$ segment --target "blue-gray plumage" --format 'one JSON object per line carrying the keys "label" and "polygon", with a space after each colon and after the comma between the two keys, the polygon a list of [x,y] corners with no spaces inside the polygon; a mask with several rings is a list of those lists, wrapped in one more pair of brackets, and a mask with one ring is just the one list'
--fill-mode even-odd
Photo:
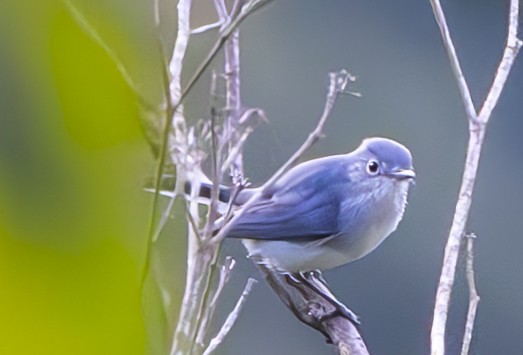
{"label": "blue-gray plumage", "polygon": [[[330,269],[361,258],[373,250],[395,229],[402,218],[406,205],[409,186],[415,175],[409,150],[393,140],[382,138],[365,139],[356,150],[348,154],[332,156],[313,160],[300,164],[289,171],[272,186],[261,193],[236,222],[226,237],[241,238],[251,257],[256,261],[285,272],[301,272]],[[236,200],[236,204],[243,204],[256,190],[243,190]]]}

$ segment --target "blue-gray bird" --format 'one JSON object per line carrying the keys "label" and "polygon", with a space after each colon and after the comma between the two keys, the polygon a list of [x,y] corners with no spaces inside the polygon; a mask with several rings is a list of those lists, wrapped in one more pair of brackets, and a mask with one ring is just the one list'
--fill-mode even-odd
{"label": "blue-gray bird", "polygon": [[[226,237],[242,239],[250,257],[256,262],[289,275],[295,281],[305,284],[321,295],[341,313],[358,325],[359,319],[351,310],[317,286],[317,282],[324,283],[319,271],[333,268],[361,258],[372,251],[397,228],[406,208],[409,186],[415,177],[411,154],[408,149],[399,143],[385,138],[368,138],[355,150],[349,154],[331,156],[313,160],[300,164],[290,170],[271,186],[263,190],[259,188],[245,189],[236,194],[230,188],[220,187],[219,200],[223,202],[232,202],[236,213],[243,208],[242,214],[236,219]],[[211,183],[205,179],[200,184],[199,197],[205,200],[211,196]],[[186,194],[192,190],[189,182],[184,185]]]}
{"label": "blue-gray bird", "polygon": [[[287,172],[272,186],[261,192],[236,221],[228,234],[227,238],[241,238],[251,258],[272,268],[285,272],[292,273],[331,269],[358,259],[373,251],[380,243],[396,229],[404,214],[409,186],[415,177],[411,154],[407,148],[395,141],[384,138],[368,138],[356,150],[348,154],[331,156],[313,160],[300,164]],[[256,189],[246,189],[239,193],[234,203],[241,206],[255,193],[260,192]],[[228,192],[221,190],[222,201],[229,198]]]}

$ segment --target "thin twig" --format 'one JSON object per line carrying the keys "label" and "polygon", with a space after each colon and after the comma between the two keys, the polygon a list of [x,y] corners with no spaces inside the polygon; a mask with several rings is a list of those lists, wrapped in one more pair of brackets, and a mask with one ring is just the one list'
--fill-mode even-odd
{"label": "thin twig", "polygon": [[153,12],[155,25],[158,27],[160,26],[160,7],[159,0],[154,0],[153,3]]}
{"label": "thin twig", "polygon": [[[159,190],[161,178],[169,136],[173,133],[173,124],[175,125],[174,134],[176,138],[176,143],[186,148],[185,133],[185,120],[181,103],[181,75],[183,67],[183,63],[190,36],[190,18],[191,0],[180,0],[177,7],[178,13],[178,30],[172,57],[168,65],[169,81],[164,83],[166,87],[166,100],[171,108],[167,112],[160,151],[159,161],[161,161],[161,168],[158,164],[157,171],[155,189]],[[171,353],[175,351],[185,339],[182,335],[190,334],[192,328],[191,311],[196,301],[192,295],[192,291],[195,281],[192,276],[194,272],[194,255],[197,249],[198,235],[197,231],[199,223],[198,216],[198,206],[193,199],[189,202],[188,211],[192,227],[188,231],[188,235],[186,283],[178,320],[174,334]],[[154,228],[158,193],[154,193],[150,231]],[[151,249],[152,236],[149,236],[148,248],[146,257],[149,261]],[[194,190],[190,194],[195,195]]]}
{"label": "thin twig", "polygon": [[225,260],[220,268],[220,271],[218,279],[218,284],[210,290],[209,295],[209,299],[208,303],[204,309],[202,313],[200,324],[200,328],[197,334],[196,343],[199,344],[204,344],[207,334],[207,330],[210,323],[218,302],[219,297],[220,297],[225,286],[228,282],[230,278],[233,267],[234,268],[236,261],[230,256],[225,258]]}
{"label": "thin twig", "polygon": [[518,33],[519,0],[511,0],[510,6],[509,19],[507,42],[499,65],[494,79],[486,99],[478,114],[478,120],[485,123],[488,121],[502,91],[516,57],[523,44],[523,42],[517,37]]}
{"label": "thin twig", "polygon": [[82,12],[72,0],[65,0],[64,2],[67,8],[75,20],[80,26],[109,56],[116,65],[117,70],[119,71],[125,81],[143,104],[148,107],[150,106],[142,95],[141,95],[137,85],[125,67],[121,59],[118,55],[102,37],[96,29],[88,20]]}
{"label": "thin twig", "polygon": [[[216,128],[217,110],[215,106],[211,109],[212,157],[213,162],[211,199],[207,216],[205,238],[211,238],[215,223],[219,199],[219,188],[223,174],[220,168],[222,164],[222,153],[226,148],[229,154],[233,147],[237,146],[237,133],[240,104],[239,61],[239,30],[237,27],[224,45],[226,89],[226,104],[225,111],[226,115],[223,123],[221,139],[218,143]],[[216,298],[221,292],[220,283],[216,289],[212,290],[212,284],[218,269],[216,264],[220,244],[212,244],[207,247],[215,249],[213,258],[210,265],[210,271],[205,282],[203,301],[199,310],[198,326],[194,343],[199,345],[204,343],[209,325],[215,308]],[[226,3],[222,0],[215,0],[214,3],[219,19],[223,24],[220,30],[220,35],[227,31],[231,21],[239,16],[239,2],[235,2],[231,14],[227,13]],[[237,175],[243,176],[242,157],[239,153],[235,161]],[[216,75],[213,75],[212,92],[216,87]],[[216,91],[210,94],[216,99]],[[223,276],[223,266],[220,279],[225,280]]]}
{"label": "thin twig", "polygon": [[[240,59],[239,32],[237,28],[229,38],[224,47],[226,90],[226,110],[229,114],[225,124],[225,135],[232,137],[229,141],[229,151],[236,145],[239,135],[238,129],[240,120],[241,98],[240,75]],[[219,15],[223,18],[225,25],[237,15],[240,8],[240,1],[236,0],[233,5],[230,15],[227,15],[225,6],[224,0],[215,0],[215,6]],[[243,158],[241,154],[238,154],[232,163],[231,174],[234,177],[243,176]],[[222,30],[227,28],[223,25]]]}
{"label": "thin twig", "polygon": [[218,147],[217,127],[216,127],[218,119],[218,108],[215,106],[217,93],[215,93],[217,76],[213,74],[213,82],[211,86],[211,95],[213,98],[214,103],[211,109],[211,151],[212,173],[211,177],[212,185],[209,208],[207,215],[204,238],[208,239],[212,237],[212,233],[217,216],[218,216],[219,188],[222,178],[222,174],[220,174],[220,168],[222,164],[221,155],[219,151],[222,144]]}
{"label": "thin twig", "polygon": [[[231,165],[233,161],[236,161],[241,154],[242,149],[245,142],[248,137],[252,132],[253,128],[248,127],[237,139],[234,145],[232,145],[228,154],[222,166],[221,171],[224,175]],[[267,120],[264,111],[258,108],[250,108],[243,113],[239,118],[239,124],[245,123],[249,118],[255,115],[259,117],[266,122]],[[225,137],[225,141],[229,139],[229,137]]]}
{"label": "thin twig", "polygon": [[505,83],[521,45],[521,41],[517,37],[519,5],[517,0],[511,0],[507,43],[491,87],[479,115],[471,104],[472,102],[466,81],[459,67],[459,62],[451,40],[447,24],[439,0],[431,0],[435,16],[442,33],[444,43],[451,62],[469,120],[469,140],[465,165],[461,186],[453,220],[446,247],[442,269],[435,300],[434,315],[431,332],[431,355],[445,355],[445,332],[452,287],[454,283],[457,263],[461,241],[463,236],[472,200],[474,184],[476,178],[483,141],[488,121]]}
{"label": "thin twig", "polygon": [[[145,261],[142,274],[142,289],[149,272],[152,246],[161,231],[156,225],[156,218],[158,202],[160,194],[160,188],[163,171],[166,159],[166,148],[170,136],[173,132],[171,125],[174,123],[176,128],[174,131],[176,144],[186,148],[185,131],[185,121],[181,104],[182,95],[181,90],[181,74],[183,66],[183,61],[188,44],[190,33],[190,12],[192,0],[179,0],[178,7],[178,30],[172,57],[168,63],[164,58],[162,74],[164,94],[166,103],[165,116],[165,122],[163,128],[155,177],[154,190],[149,226],[148,236],[145,253]],[[162,52],[163,59],[163,42],[158,31],[158,44]],[[171,215],[169,207],[164,213],[164,215]],[[192,248],[190,238],[188,249]],[[153,5],[159,7],[159,3]],[[176,195],[172,195],[174,200]],[[157,31],[159,30],[157,22]]]}
{"label": "thin twig", "polygon": [[257,281],[253,278],[249,278],[242,294],[238,300],[232,312],[228,316],[217,335],[213,338],[204,352],[203,355],[208,355],[217,349],[217,348],[223,341],[229,332],[236,321],[247,299],[248,294],[250,293],[253,286]]}
{"label": "thin twig", "polygon": [[480,298],[477,292],[474,271],[474,259],[473,244],[476,237],[475,233],[472,233],[466,236],[466,276],[469,289],[469,304],[462,348],[461,355],[468,355],[470,347],[473,332],[476,313]]}
{"label": "thin twig", "polygon": [[445,15],[439,0],[430,0],[436,21],[440,29],[441,34],[450,62],[455,77],[457,81],[459,91],[463,101],[468,118],[472,120],[476,118],[476,112],[465,77],[462,71],[458,56],[451,38],[449,29],[446,22]]}
{"label": "thin twig", "polygon": [[220,242],[228,233],[241,216],[254,202],[264,191],[274,185],[279,178],[294,164],[298,161],[301,157],[322,135],[324,125],[333,108],[339,94],[344,91],[349,82],[354,80],[353,76],[344,69],[338,72],[330,73],[330,81],[324,109],[315,129],[311,132],[306,140],[287,162],[280,167],[264,185],[260,188],[258,192],[253,195],[224,227],[220,231],[212,240],[216,243]]}
{"label": "thin twig", "polygon": [[191,30],[191,33],[192,35],[205,33],[205,32],[222,27],[223,23],[223,21],[219,20],[220,21],[210,24],[204,25],[195,29]]}
{"label": "thin twig", "polygon": [[230,256],[225,258],[224,264],[222,265],[221,270],[219,281],[215,291],[211,298],[210,305],[211,307],[215,307],[218,301],[218,299],[225,286],[229,280],[231,275],[231,272],[237,262]]}

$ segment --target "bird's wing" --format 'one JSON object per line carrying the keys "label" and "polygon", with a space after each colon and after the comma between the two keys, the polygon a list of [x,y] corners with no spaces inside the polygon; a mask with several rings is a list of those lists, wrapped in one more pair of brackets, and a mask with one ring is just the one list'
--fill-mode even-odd
{"label": "bird's wing", "polygon": [[337,164],[329,164],[326,168],[325,161],[320,170],[315,164],[289,172],[290,176],[284,177],[280,183],[276,184],[276,188],[260,196],[239,218],[227,236],[233,238],[239,238],[269,240],[314,240],[327,237],[339,232],[338,221],[340,206],[340,190],[347,181],[336,173]]}

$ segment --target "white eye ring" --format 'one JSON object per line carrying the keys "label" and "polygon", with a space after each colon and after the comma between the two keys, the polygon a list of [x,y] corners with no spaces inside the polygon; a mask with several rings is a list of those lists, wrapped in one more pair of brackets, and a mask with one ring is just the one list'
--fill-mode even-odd
{"label": "white eye ring", "polygon": [[376,160],[372,159],[368,161],[366,169],[368,174],[373,176],[378,174],[379,172],[379,164]]}

